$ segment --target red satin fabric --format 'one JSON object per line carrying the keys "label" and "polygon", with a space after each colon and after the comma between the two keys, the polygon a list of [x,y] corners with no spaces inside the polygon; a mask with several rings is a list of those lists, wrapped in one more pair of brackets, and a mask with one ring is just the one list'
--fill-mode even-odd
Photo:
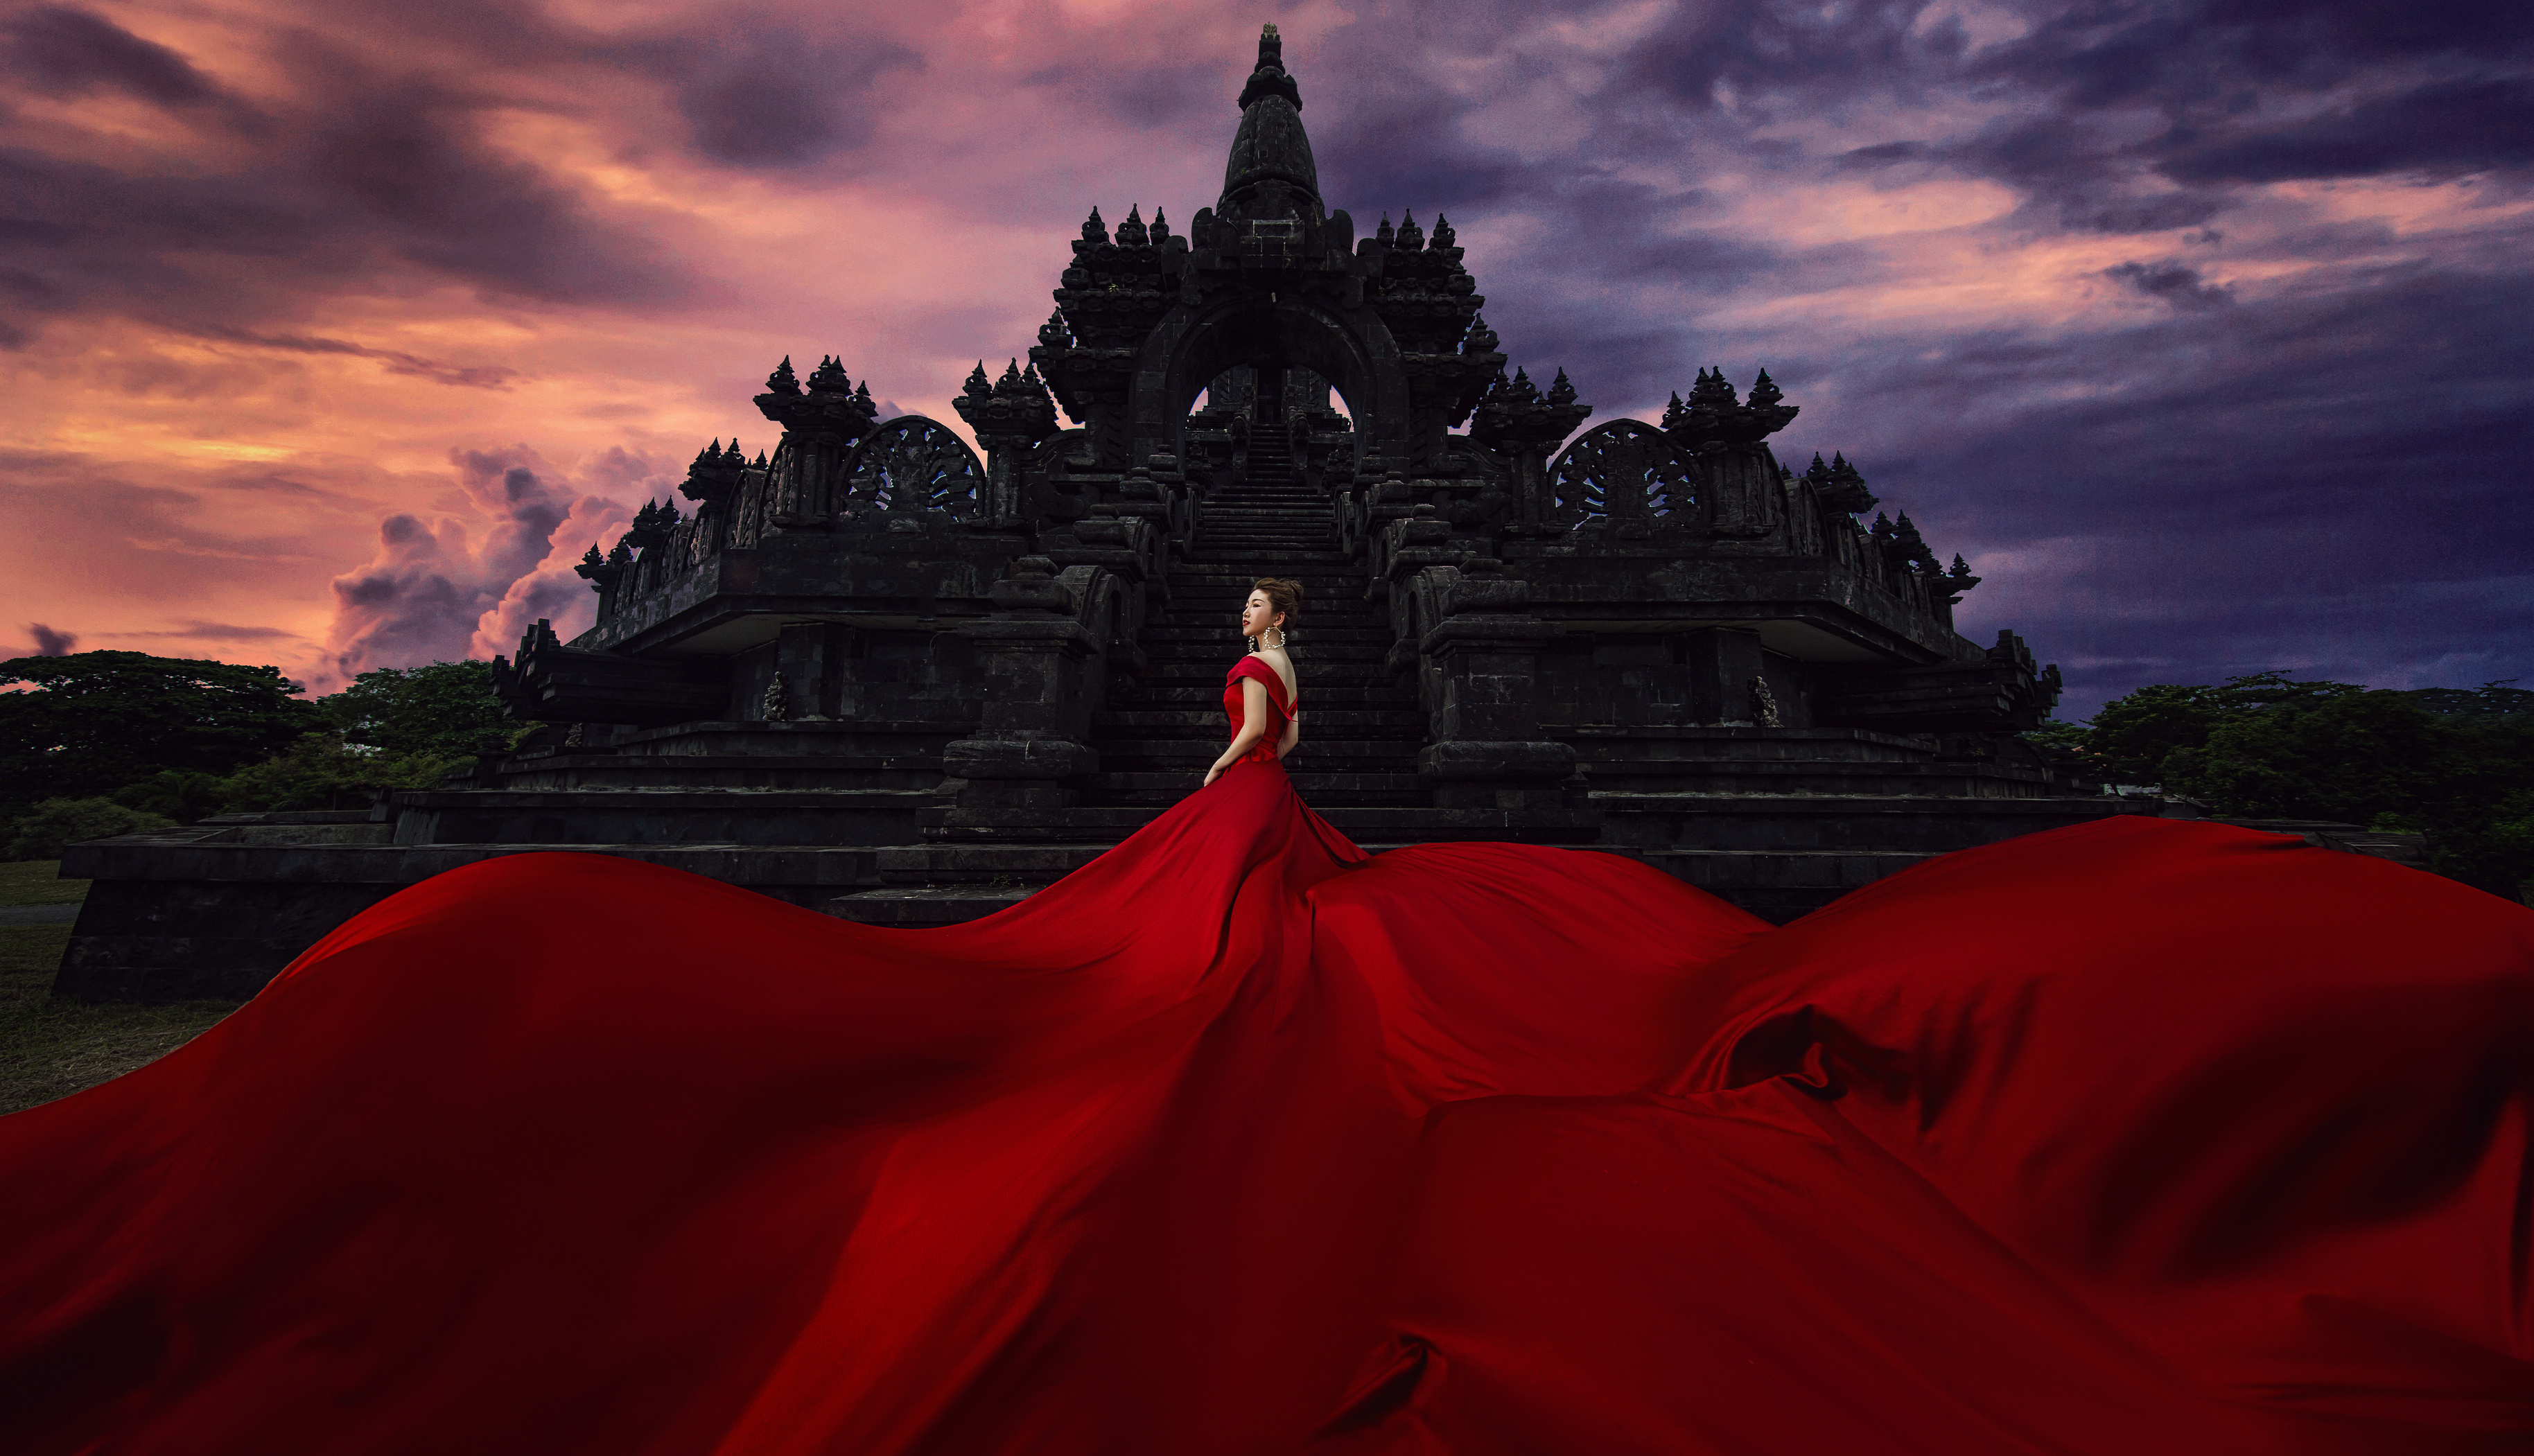
{"label": "red satin fabric", "polygon": [[1278,763],[1241,763],[1093,866],[992,919],[933,932],[862,928],[671,871],[592,855],[525,854],[439,876],[344,925],[243,1009],[178,1053],[91,1092],[0,1121],[0,1439],[11,1453],[2444,1453],[2524,1451],[2534,1439],[2533,913],[2419,872],[2224,826],[2121,819],[1943,857],[1778,931],[1625,858],[1497,844],[1425,845],[1367,858],[1298,802]]}
{"label": "red satin fabric", "polygon": [[1276,748],[1284,727],[1294,716],[1294,704],[1280,673],[1265,661],[1253,655],[1243,655],[1227,674],[1227,685],[1223,699],[1230,726],[1230,737],[1237,738],[1245,723],[1245,699],[1241,683],[1248,678],[1261,682],[1268,696],[1270,717],[1259,744],[1235,762],[1280,762]]}

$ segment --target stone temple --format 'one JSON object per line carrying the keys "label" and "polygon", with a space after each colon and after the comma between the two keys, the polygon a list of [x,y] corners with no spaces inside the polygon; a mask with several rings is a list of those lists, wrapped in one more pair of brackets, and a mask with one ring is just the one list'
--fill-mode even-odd
{"label": "stone temple", "polygon": [[984,454],[928,417],[883,418],[840,358],[778,366],[753,401],[780,440],[751,457],[736,442],[705,447],[682,488],[580,569],[598,595],[597,625],[568,642],[540,623],[498,674],[513,712],[549,726],[462,777],[350,813],[242,816],[76,847],[64,873],[95,879],[57,984],[67,995],[149,999],[251,992],[329,929],[406,883],[486,857],[560,846],[666,863],[857,922],[917,927],[989,914],[1087,862],[1193,789],[1226,736],[1218,700],[1241,599],[1258,575],[1296,576],[1309,589],[1297,633],[1305,739],[1289,765],[1304,798],[1367,848],[1452,838],[1515,839],[1631,855],[1779,922],[1927,856],[2121,812],[2121,802],[2066,781],[2015,735],[2046,715],[2060,683],[2011,633],[1980,644],[1955,631],[1951,610],[1978,579],[1893,519],[1846,460],[1780,463],[1768,442],[1798,413],[1763,372],[1743,392],[1722,370],[1700,370],[1656,424],[1593,416],[1562,371],[1515,367],[1445,217],[1362,225],[1323,200],[1296,83],[1270,26],[1243,90],[1220,197],[1175,230],[1160,207],[1051,247],[1056,308],[1023,358],[971,375],[954,405]]}

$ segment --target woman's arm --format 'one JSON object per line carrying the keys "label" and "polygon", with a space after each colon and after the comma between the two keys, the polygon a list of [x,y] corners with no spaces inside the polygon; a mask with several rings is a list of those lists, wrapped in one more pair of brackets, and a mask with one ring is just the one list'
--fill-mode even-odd
{"label": "woman's arm", "polygon": [[1204,784],[1209,786],[1231,764],[1254,748],[1264,736],[1264,725],[1267,719],[1268,698],[1264,687],[1256,678],[1243,678],[1242,683],[1243,721],[1231,743],[1205,775]]}
{"label": "woman's arm", "polygon": [[1290,755],[1298,743],[1299,737],[1298,713],[1289,719],[1277,748],[1277,754],[1280,759]]}

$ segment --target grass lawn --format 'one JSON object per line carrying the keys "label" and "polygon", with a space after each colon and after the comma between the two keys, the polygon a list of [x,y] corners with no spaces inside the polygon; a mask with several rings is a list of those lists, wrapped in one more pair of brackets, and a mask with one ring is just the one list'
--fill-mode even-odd
{"label": "grass lawn", "polygon": [[[48,990],[73,928],[70,924],[0,925],[0,1114],[14,1112],[69,1095],[139,1067],[183,1044],[235,1008],[233,1002],[198,1001],[162,1005],[99,1004],[52,1000]],[[0,905],[76,903],[87,893],[87,881],[57,880],[58,862],[0,863]]]}
{"label": "grass lawn", "polygon": [[86,897],[90,881],[58,880],[60,861],[0,862],[0,907],[78,903]]}

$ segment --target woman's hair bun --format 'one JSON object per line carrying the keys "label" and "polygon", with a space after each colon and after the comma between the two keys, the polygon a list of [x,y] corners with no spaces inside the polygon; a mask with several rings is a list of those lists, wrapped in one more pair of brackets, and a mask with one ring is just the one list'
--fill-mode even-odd
{"label": "woman's hair bun", "polygon": [[1263,593],[1267,596],[1272,614],[1283,614],[1289,626],[1297,621],[1303,586],[1297,581],[1274,577],[1260,577],[1253,582],[1253,590]]}

